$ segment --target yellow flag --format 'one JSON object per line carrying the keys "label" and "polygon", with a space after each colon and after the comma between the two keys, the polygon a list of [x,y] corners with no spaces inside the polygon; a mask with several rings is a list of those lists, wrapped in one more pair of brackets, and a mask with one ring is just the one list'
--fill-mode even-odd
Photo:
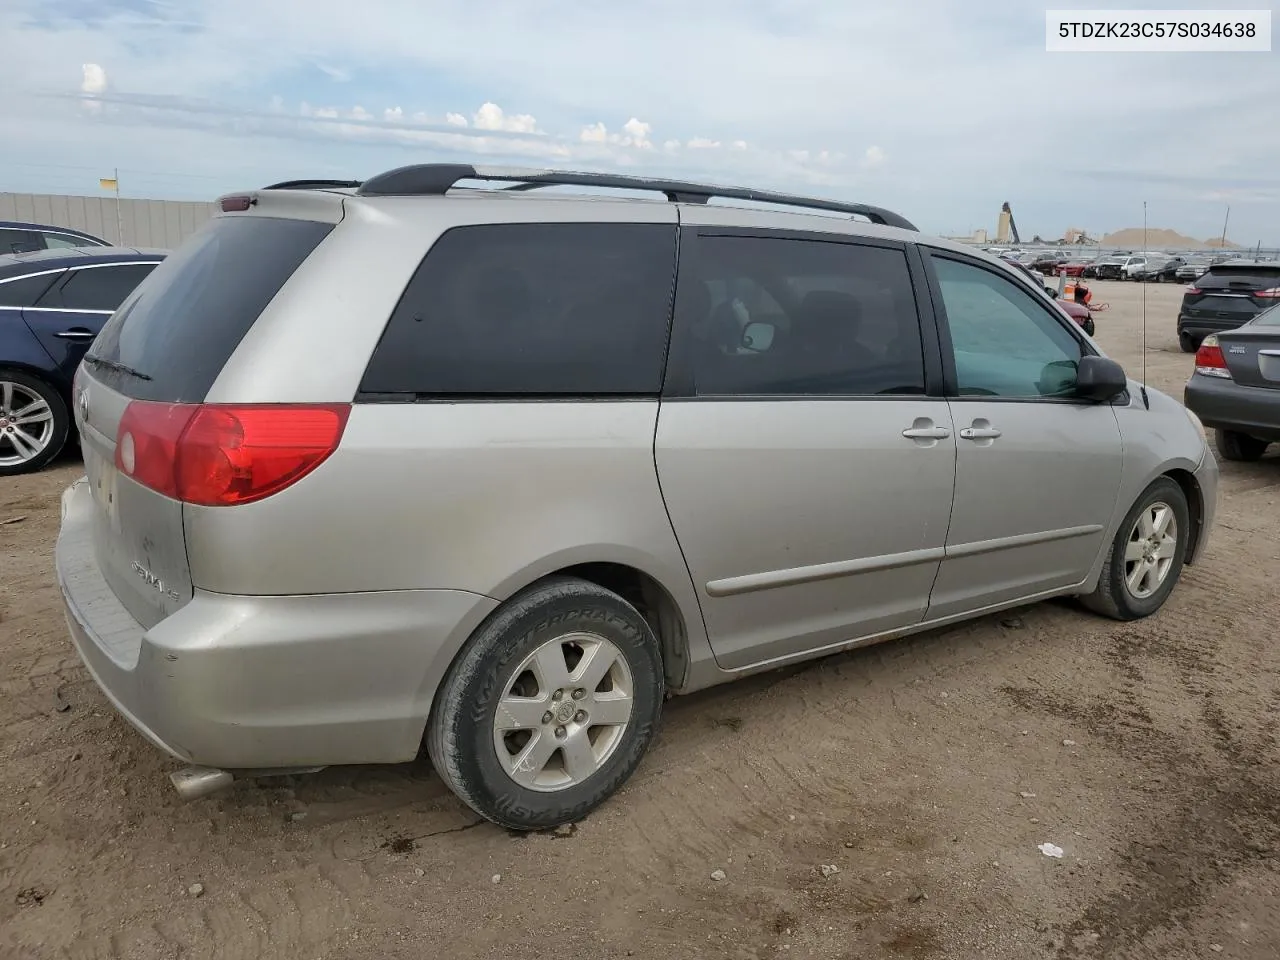
{"label": "yellow flag", "polygon": [[100,178],[100,187],[104,189],[112,190],[116,189],[118,185],[118,181],[113,178]]}

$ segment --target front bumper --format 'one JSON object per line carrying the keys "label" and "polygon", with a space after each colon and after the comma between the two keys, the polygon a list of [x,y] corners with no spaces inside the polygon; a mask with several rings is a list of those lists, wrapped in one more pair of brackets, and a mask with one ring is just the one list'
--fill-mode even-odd
{"label": "front bumper", "polygon": [[1205,554],[1215,522],[1218,502],[1219,468],[1217,460],[1206,442],[1203,457],[1193,476],[1201,495],[1201,506],[1200,529],[1192,552],[1187,559],[1190,563],[1198,562]]}
{"label": "front bumper", "polygon": [[434,692],[453,652],[497,603],[490,598],[455,590],[414,590],[298,596],[233,596],[196,590],[192,601],[152,628],[144,629],[120,603],[97,567],[92,536],[92,498],[87,484],[80,480],[63,494],[63,519],[56,550],[56,569],[71,638],[91,675],[119,712],[157,747],[187,762],[233,770],[407,761],[416,756]]}
{"label": "front bumper", "polygon": [[1184,403],[1201,421],[1207,428],[1230,430],[1273,442],[1280,442],[1280,389],[1246,386],[1227,379],[1193,374],[1184,388]]}

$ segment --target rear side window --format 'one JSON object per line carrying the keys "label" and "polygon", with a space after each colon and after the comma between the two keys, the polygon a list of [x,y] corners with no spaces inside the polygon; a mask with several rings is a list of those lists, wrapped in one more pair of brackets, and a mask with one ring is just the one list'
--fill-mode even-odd
{"label": "rear side window", "polygon": [[451,229],[434,244],[409,283],[368,366],[361,389],[366,394],[405,394],[429,397],[569,396],[656,396],[661,390],[676,258],[675,224],[479,224]]}
{"label": "rear side window", "polygon": [[99,365],[93,375],[133,398],[175,402],[201,402],[225,364],[254,322],[300,265],[333,229],[332,224],[301,220],[260,217],[213,218],[155,269],[106,323],[90,354],[143,373],[147,380]]}
{"label": "rear side window", "polygon": [[682,278],[680,325],[688,330],[694,393],[700,396],[866,396],[923,394],[926,386],[918,316],[906,257],[902,250],[850,243],[800,239],[730,236],[699,237],[695,262]]}
{"label": "rear side window", "polygon": [[69,309],[100,312],[111,312],[117,309],[128,295],[153,271],[154,264],[127,264],[89,267],[71,270],[64,281],[47,292],[38,303],[37,307]]}
{"label": "rear side window", "polygon": [[29,307],[34,305],[51,284],[60,279],[60,274],[43,273],[33,276],[26,276],[11,280],[0,280],[0,307]]}
{"label": "rear side window", "polygon": [[4,228],[0,230],[0,254],[7,254],[28,252],[42,248],[35,235],[27,231]]}

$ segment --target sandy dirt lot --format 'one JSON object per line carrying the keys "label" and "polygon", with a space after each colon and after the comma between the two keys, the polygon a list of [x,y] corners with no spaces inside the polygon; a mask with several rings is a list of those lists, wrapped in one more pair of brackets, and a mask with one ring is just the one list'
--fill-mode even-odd
{"label": "sandy dirt lot", "polygon": [[[1280,956],[1280,748],[1280,652],[1276,651],[1280,560],[1280,457],[1225,467],[1219,518],[1207,562],[1188,570],[1165,610],[1148,621],[1120,626],[1057,602],[841,656],[670,703],[659,741],[633,781],[600,812],[564,835],[512,836],[477,819],[447,793],[426,764],[327,770],[314,776],[238,783],[230,793],[182,805],[165,776],[175,767],[119,719],[82,668],[66,637],[51,565],[59,491],[80,472],[74,461],[0,486],[0,529],[0,957],[79,958],[556,958],[814,957],[827,958],[1269,958]],[[1177,349],[1173,325],[1180,287],[1150,288],[1149,379],[1180,398],[1191,360]],[[1132,371],[1140,369],[1139,286],[1098,283],[1100,342]],[[1040,853],[1045,841],[1063,848],[1061,860]]]}

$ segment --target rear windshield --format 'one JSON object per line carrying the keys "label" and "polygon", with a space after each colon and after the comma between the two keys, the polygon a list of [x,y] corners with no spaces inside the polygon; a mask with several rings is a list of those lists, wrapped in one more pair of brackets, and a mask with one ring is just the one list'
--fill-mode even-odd
{"label": "rear windshield", "polygon": [[[302,220],[259,217],[229,217],[210,220],[152,272],[121,305],[104,326],[91,351],[89,365],[95,377],[133,398],[172,402],[202,402],[219,373],[257,318],[303,261],[333,229],[333,224]],[[121,367],[93,363],[92,357],[106,360]]]}
{"label": "rear windshield", "polygon": [[1251,325],[1258,326],[1280,326],[1280,304],[1269,308],[1259,314],[1251,321]]}
{"label": "rear windshield", "polygon": [[1268,288],[1280,282],[1280,264],[1219,264],[1211,266],[1208,272],[1201,279],[1198,286],[1214,285],[1227,286],[1249,286],[1259,288]]}

